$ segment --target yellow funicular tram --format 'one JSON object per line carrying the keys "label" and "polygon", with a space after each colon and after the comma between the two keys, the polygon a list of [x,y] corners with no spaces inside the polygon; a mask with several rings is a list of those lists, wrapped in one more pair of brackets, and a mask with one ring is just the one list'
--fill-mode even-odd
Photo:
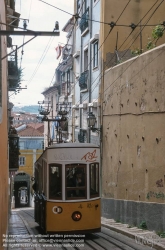
{"label": "yellow funicular tram", "polygon": [[88,143],[62,143],[60,144],[55,144],[47,148],[35,163],[35,182],[34,186],[35,194],[35,220],[46,233],[55,232],[53,233],[68,232],[78,233],[97,232],[101,230],[101,213],[100,190],[99,184],[100,170],[99,161],[100,163],[100,151],[98,146]]}

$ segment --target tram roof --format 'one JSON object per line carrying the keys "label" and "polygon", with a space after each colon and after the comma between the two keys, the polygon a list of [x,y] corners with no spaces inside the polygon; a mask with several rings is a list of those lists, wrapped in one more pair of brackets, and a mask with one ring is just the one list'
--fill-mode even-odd
{"label": "tram roof", "polygon": [[60,143],[58,144],[54,144],[48,147],[47,149],[60,148],[99,148],[99,146],[95,144],[89,143]]}

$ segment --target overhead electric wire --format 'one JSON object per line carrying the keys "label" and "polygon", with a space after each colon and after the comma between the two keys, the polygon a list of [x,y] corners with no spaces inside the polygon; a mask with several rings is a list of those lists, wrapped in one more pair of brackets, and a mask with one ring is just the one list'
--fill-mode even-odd
{"label": "overhead electric wire", "polygon": [[[101,48],[106,41],[111,32],[112,32],[113,28],[112,26],[104,40],[100,46],[97,51],[88,64],[86,68],[88,68],[88,67],[94,58],[95,56]],[[116,22],[117,23],[122,15],[129,4],[131,0],[129,0],[126,5],[117,19]],[[75,85],[79,82],[77,81],[72,89],[72,91],[75,87]]]}
{"label": "overhead electric wire", "polygon": [[[142,29],[141,29],[139,33],[129,47],[123,55],[122,57],[124,57],[124,56],[131,47],[141,33],[145,27],[145,24]],[[148,23],[157,10],[164,1],[165,0],[162,0],[160,4],[159,4],[151,15],[146,22],[146,25]]]}
{"label": "overhead electric wire", "polygon": [[[157,0],[146,13],[143,17],[138,23],[136,26],[137,27],[143,20],[148,14],[152,9],[153,7],[154,9],[154,7],[157,3],[158,2],[160,1],[158,0]],[[124,41],[119,48],[120,49],[129,37],[132,33],[131,31],[130,33]],[[131,42],[133,39],[132,37]],[[136,35],[138,33],[137,31]],[[133,31],[134,31],[134,30],[133,29]]]}
{"label": "overhead electric wire", "polygon": [[[78,19],[77,18],[73,25],[70,35],[71,36],[73,31]],[[80,13],[82,9],[85,2],[85,0],[84,0],[82,4],[78,14]],[[68,40],[64,47],[68,45],[69,39]],[[52,80],[51,81],[49,87],[51,86]],[[57,86],[61,85],[60,82]],[[59,66],[58,64],[57,68]],[[53,77],[54,79],[54,74]],[[73,14],[72,16],[74,16]],[[72,49],[73,49],[73,48],[72,47]],[[61,59],[62,61],[62,58]],[[60,64],[60,63],[59,62],[59,64]]]}
{"label": "overhead electric wire", "polygon": [[48,5],[61,11],[72,16],[74,15],[64,10],[57,7],[46,2],[42,0],[38,0]]}
{"label": "overhead electric wire", "polygon": [[52,42],[53,42],[54,37],[51,36],[42,54],[41,58],[40,58],[38,63],[35,69],[28,82],[29,85],[36,74],[38,70],[46,55],[50,47]]}
{"label": "overhead electric wire", "polygon": [[32,0],[31,0],[30,5],[29,13],[28,18],[30,21],[30,16],[32,3]]}
{"label": "overhead electric wire", "polygon": [[[22,61],[24,52],[23,49],[25,47],[22,47],[21,55],[20,62],[20,67],[19,67],[21,70]],[[23,43],[24,45],[25,37],[25,36],[23,36]]]}
{"label": "overhead electric wire", "polygon": [[[119,75],[120,76],[116,78],[112,83],[113,84],[111,84],[106,88],[102,94],[103,95],[107,90],[109,88],[117,81],[129,67],[138,59],[140,55],[139,55],[134,59],[133,60],[131,63],[132,64],[128,64],[130,65],[124,70],[124,72],[123,72]],[[158,8],[157,7],[151,15],[148,21],[150,20],[150,19]],[[161,5],[164,0],[162,0],[161,4],[160,3],[158,7],[160,7],[160,5]],[[98,80],[100,81],[100,80],[102,77]],[[92,93],[93,91],[95,88],[92,90]],[[94,86],[96,87],[98,85]],[[104,71],[103,74],[104,76]],[[139,34],[140,36],[140,33]],[[137,40],[137,37],[136,38]]]}
{"label": "overhead electric wire", "polygon": [[[114,82],[116,82],[127,70],[139,57],[141,55],[138,55],[128,66],[124,71],[124,72],[121,73],[112,83],[112,84],[111,84],[107,87],[103,93],[106,91],[107,91],[108,88],[112,86]],[[158,57],[162,54],[162,51],[157,55],[148,63],[144,66],[142,66],[142,67],[136,74],[131,77],[128,81],[129,82],[137,75],[141,72],[152,62]],[[122,86],[121,84],[121,88],[125,85],[124,83]],[[114,91],[115,86],[113,89]],[[113,93],[114,95],[114,92]]]}
{"label": "overhead electric wire", "polygon": [[[101,79],[104,75],[104,72],[105,68],[109,63],[110,62],[111,62],[114,57],[112,59],[107,62],[106,63],[104,66],[103,70],[101,72],[92,83],[91,85],[91,89],[90,88],[89,92],[92,93],[99,83]],[[162,0],[160,4],[159,4],[151,15],[148,21],[150,20],[150,19],[153,15],[163,2],[165,0]],[[151,7],[149,11],[147,11],[147,12],[143,18],[141,19],[139,23],[141,22],[141,20],[145,19],[144,18],[155,5],[158,1],[159,0],[157,0],[155,4]],[[93,83],[99,78],[99,81],[93,86],[92,87]],[[105,91],[115,82],[118,78],[105,90],[104,91],[102,94],[104,94]],[[123,45],[130,35],[129,33],[129,35],[125,40],[120,47],[120,49],[122,45]],[[87,100],[89,97],[89,93],[88,96],[83,100]],[[138,58],[137,56],[133,62]],[[93,87],[93,89],[91,92],[90,90],[92,89]],[[140,36],[140,31],[139,34]],[[121,75],[120,76],[121,78]]]}

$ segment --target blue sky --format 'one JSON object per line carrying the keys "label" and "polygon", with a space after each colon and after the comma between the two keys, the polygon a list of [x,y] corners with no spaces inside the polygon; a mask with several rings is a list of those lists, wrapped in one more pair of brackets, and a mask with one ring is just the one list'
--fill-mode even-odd
{"label": "blue sky", "polygon": [[[41,36],[37,37],[30,42],[24,46],[22,60],[21,55],[22,48],[19,49],[18,54],[18,68],[20,65],[23,70],[23,76],[22,87],[28,86],[26,90],[22,90],[17,95],[10,93],[10,101],[15,105],[25,105],[36,104],[44,99],[43,95],[41,93],[47,87],[51,86],[55,70],[58,64],[60,59],[56,60],[56,56],[55,47],[60,43],[66,43],[66,33],[61,30],[67,22],[71,17],[70,15],[50,6],[39,0],[28,0],[24,1],[20,0],[16,0],[16,11],[21,13],[21,18],[29,20],[27,28],[28,29],[36,31],[53,31],[56,21],[59,21],[60,36],[50,37],[45,37]],[[45,0],[47,3],[73,14],[73,4],[74,0]],[[13,36],[13,45],[19,46],[31,38],[30,36]],[[24,21],[20,20],[19,27],[23,28],[23,22]]]}

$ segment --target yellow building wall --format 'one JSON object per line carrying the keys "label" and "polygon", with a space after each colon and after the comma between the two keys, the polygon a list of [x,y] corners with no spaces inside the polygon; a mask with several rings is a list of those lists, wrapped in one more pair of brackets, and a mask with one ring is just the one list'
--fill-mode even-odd
{"label": "yellow building wall", "polygon": [[[1,70],[2,78],[0,79],[0,83],[2,87],[2,107],[0,107],[0,133],[1,137],[0,142],[0,249],[3,249],[2,236],[7,233],[8,217],[8,199],[9,195],[8,190],[9,177],[8,154],[8,143],[7,112],[7,66],[6,59],[5,59],[1,61]],[[0,21],[4,23],[6,23],[6,13],[5,2],[4,0],[0,0]],[[6,48],[7,48],[6,38],[5,36],[1,36],[1,57],[5,56],[7,52]],[[5,26],[1,24],[0,27],[1,29],[6,30],[6,26]]]}
{"label": "yellow building wall", "polygon": [[23,166],[19,166],[19,170],[17,171],[25,172],[25,173],[30,175],[31,177],[35,175],[33,173],[34,169],[34,164],[35,162],[43,152],[43,150],[39,149],[41,150],[37,150],[33,149],[35,150],[20,150],[20,156],[18,157],[25,157],[25,165]]}
{"label": "yellow building wall", "polygon": [[[115,26],[108,36],[108,34],[111,28],[110,25],[105,24],[101,24],[100,35],[100,44],[104,43],[103,44],[101,49],[102,57],[103,61],[107,63],[107,69],[109,66],[110,60],[108,52],[115,53],[116,45],[117,43],[117,50],[119,51],[134,50],[142,48],[143,52],[147,50],[146,46],[152,33],[153,26],[147,26],[150,25],[156,25],[162,23],[164,19],[165,2],[161,3],[163,1],[159,0],[155,5],[156,0],[131,0],[130,2],[127,0],[101,0],[101,21],[107,23],[113,22],[121,26]],[[132,29],[129,27],[124,27],[132,24],[132,23],[136,25],[141,23],[141,27],[135,28],[131,34]],[[165,43],[165,34],[162,39],[161,37],[156,44],[157,46],[161,44]],[[118,34],[118,40],[117,37],[117,32]],[[145,23],[147,25],[144,27]],[[141,32],[141,36],[139,35]],[[116,55],[115,58],[116,61]]]}

